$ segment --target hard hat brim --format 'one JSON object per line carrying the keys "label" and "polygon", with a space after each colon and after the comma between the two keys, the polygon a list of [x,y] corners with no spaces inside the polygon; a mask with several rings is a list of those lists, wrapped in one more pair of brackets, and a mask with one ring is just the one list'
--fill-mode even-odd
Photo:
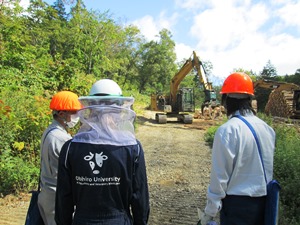
{"label": "hard hat brim", "polygon": [[78,99],[84,107],[95,105],[107,104],[111,103],[111,104],[126,105],[132,105],[134,101],[134,98],[132,97],[114,96],[109,95],[107,96],[82,96]]}
{"label": "hard hat brim", "polygon": [[239,99],[246,99],[250,97],[251,99],[253,96],[252,94],[242,93],[228,93],[228,95],[227,93],[228,97]]}

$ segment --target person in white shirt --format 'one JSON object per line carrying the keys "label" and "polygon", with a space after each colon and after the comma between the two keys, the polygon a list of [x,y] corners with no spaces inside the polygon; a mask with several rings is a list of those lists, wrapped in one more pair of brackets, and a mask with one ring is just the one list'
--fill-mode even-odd
{"label": "person in white shirt", "polygon": [[[266,182],[272,181],[273,171],[273,160],[275,148],[275,132],[268,124],[256,116],[256,112],[251,105],[251,101],[254,95],[253,83],[250,77],[243,73],[233,73],[227,77],[221,89],[222,99],[222,103],[225,107],[227,111],[228,121],[219,127],[215,134],[213,143],[212,156],[212,165],[211,169],[210,182],[207,193],[207,201],[204,214],[201,219],[201,224],[206,225],[209,221],[213,221],[219,211],[221,225],[264,225],[264,218],[266,194]],[[247,125],[240,119],[235,116],[240,115],[250,123],[256,132],[260,146],[266,174],[266,179],[265,181],[264,171],[260,157],[257,144],[253,134]]]}

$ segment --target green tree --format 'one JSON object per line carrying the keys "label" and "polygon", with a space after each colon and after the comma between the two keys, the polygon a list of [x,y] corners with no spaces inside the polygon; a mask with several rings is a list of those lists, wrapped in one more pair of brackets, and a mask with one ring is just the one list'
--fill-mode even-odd
{"label": "green tree", "polygon": [[12,67],[17,68],[22,70],[26,67],[28,60],[33,57],[26,53],[27,44],[28,38],[25,33],[24,18],[20,15],[22,15],[23,10],[16,1],[13,6],[7,6],[4,4],[0,4],[0,65],[6,67]]}
{"label": "green tree", "polygon": [[300,69],[297,69],[295,73],[296,74],[290,75],[286,75],[284,76],[283,81],[290,83],[294,83],[300,85]]}
{"label": "green tree", "polygon": [[67,20],[67,15],[63,0],[56,0],[53,5],[52,7],[57,11],[57,14],[60,19],[60,20],[65,21]]}
{"label": "green tree", "polygon": [[175,44],[171,38],[171,34],[167,29],[162,29],[159,34],[160,39],[158,42],[152,41],[144,44],[141,49],[142,60],[139,69],[139,92],[141,93],[145,91],[150,92],[162,92],[170,89],[170,84],[171,78],[175,75],[176,69],[176,63],[175,65],[176,55],[174,50],[175,48]]}
{"label": "green tree", "polygon": [[82,5],[79,0],[71,12],[72,17],[69,24],[69,37],[68,44],[70,51],[69,50],[70,55],[67,57],[75,59],[81,67],[79,69],[88,74],[94,73],[98,78],[101,75],[113,79],[115,74],[112,71],[115,65],[113,59],[115,58],[115,54],[114,54],[119,42],[123,35],[120,35],[120,29],[108,15],[107,13],[101,13],[93,11],[89,12],[83,7],[80,6]]}
{"label": "green tree", "polygon": [[235,72],[241,72],[245,73],[250,76],[253,81],[257,80],[256,79],[256,75],[257,76],[255,72],[252,70],[246,70],[242,68],[236,68],[232,71]]}
{"label": "green tree", "polygon": [[[38,176],[39,151],[40,137],[52,118],[49,108],[49,102],[53,94],[61,90],[70,90],[80,95],[87,95],[89,89],[94,82],[101,78],[111,78],[118,82],[126,94],[136,95],[138,90],[148,91],[157,90],[169,90],[170,81],[176,71],[174,47],[170,31],[162,30],[159,34],[159,41],[147,43],[136,26],[125,26],[117,23],[107,12],[103,13],[86,10],[83,1],[76,1],[76,5],[71,9],[71,14],[67,15],[64,8],[65,1],[58,0],[51,6],[41,0],[31,0],[29,6],[26,10],[21,8],[18,1],[14,1],[15,7],[7,7],[3,4],[0,5],[0,75],[0,84],[2,88],[0,92],[0,136],[1,142],[0,147],[0,178],[7,177],[7,181],[0,186],[9,192],[28,188],[33,185],[32,178]],[[147,78],[144,87],[140,89],[143,78]],[[22,164],[22,171],[12,165]],[[28,172],[28,176],[23,175]]]}
{"label": "green tree", "polygon": [[275,67],[271,62],[269,59],[266,65],[265,65],[263,69],[260,73],[260,76],[264,79],[271,79],[275,77],[276,75],[277,77],[277,71]]}
{"label": "green tree", "polygon": [[58,56],[58,60],[60,60],[64,59],[65,54],[64,56],[65,42],[66,42],[68,38],[65,31],[67,30],[67,16],[64,5],[62,1],[63,0],[57,0],[52,7],[53,11],[49,7],[47,18],[48,16],[49,22],[48,28],[50,32],[49,35],[49,52],[52,57],[53,61],[56,61]]}
{"label": "green tree", "polygon": [[115,55],[115,59],[113,68],[117,77],[118,82],[123,89],[133,90],[134,89],[136,90],[138,86],[138,66],[141,60],[141,55],[139,54],[139,50],[141,46],[145,42],[143,37],[141,36],[138,28],[134,26],[128,26],[119,30],[119,35],[118,35],[120,39],[119,43],[116,43],[116,49],[114,49]]}

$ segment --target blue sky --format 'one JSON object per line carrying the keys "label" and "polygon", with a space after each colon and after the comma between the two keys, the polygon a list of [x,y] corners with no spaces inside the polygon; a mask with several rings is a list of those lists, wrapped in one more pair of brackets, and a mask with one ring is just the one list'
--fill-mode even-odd
{"label": "blue sky", "polygon": [[[99,10],[101,12],[109,10],[113,18],[117,21],[121,21],[125,24],[133,24],[138,26],[143,35],[149,40],[154,40],[161,29],[166,28],[172,33],[176,45],[175,49],[178,60],[190,57],[194,49],[201,60],[212,62],[213,67],[212,75],[222,78],[226,77],[236,68],[251,69],[258,74],[268,62],[269,59],[277,70],[278,75],[294,74],[297,69],[300,68],[300,16],[298,15],[300,11],[300,1],[295,0],[177,0],[84,0],[87,9]],[[46,0],[47,3],[53,4],[54,0]],[[25,2],[30,0],[22,0]]]}

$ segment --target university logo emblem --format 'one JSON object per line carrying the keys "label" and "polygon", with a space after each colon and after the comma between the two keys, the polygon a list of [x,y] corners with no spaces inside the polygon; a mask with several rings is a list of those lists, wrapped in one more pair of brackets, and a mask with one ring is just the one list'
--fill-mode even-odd
{"label": "university logo emblem", "polygon": [[[109,158],[105,155],[103,155],[103,152],[94,154],[90,152],[89,155],[86,156],[85,155],[84,160],[89,161],[89,164],[94,174],[98,174],[101,172],[96,168],[100,167],[100,169],[103,165],[103,161],[107,160]],[[98,167],[95,166],[97,165]]]}

